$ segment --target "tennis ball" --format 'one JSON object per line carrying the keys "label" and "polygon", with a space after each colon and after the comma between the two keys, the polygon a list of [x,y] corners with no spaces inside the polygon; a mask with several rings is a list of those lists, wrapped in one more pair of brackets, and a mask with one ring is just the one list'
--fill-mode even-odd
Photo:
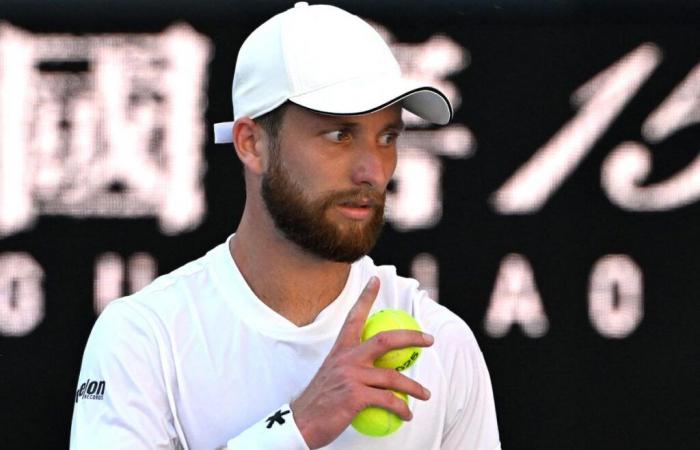
{"label": "tennis ball", "polygon": [[[394,432],[403,424],[403,420],[394,413],[379,407],[370,406],[359,412],[352,421],[352,426],[359,432],[366,435],[374,437],[380,437],[388,435]],[[406,393],[391,391],[398,397],[407,403],[408,399]]]}
{"label": "tennis ball", "polygon": [[[416,320],[409,314],[403,310],[393,309],[384,309],[373,314],[367,319],[361,337],[362,343],[380,332],[392,330],[403,329],[421,331],[420,327]],[[374,362],[375,367],[387,368],[391,368],[398,371],[402,371],[412,366],[419,356],[421,352],[421,347],[407,347],[407,348],[391,350],[383,355]]]}

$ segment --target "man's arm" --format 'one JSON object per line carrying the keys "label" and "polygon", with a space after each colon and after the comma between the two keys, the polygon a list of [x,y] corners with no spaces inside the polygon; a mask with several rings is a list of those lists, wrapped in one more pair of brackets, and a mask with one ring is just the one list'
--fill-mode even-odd
{"label": "man's arm", "polygon": [[439,332],[439,342],[445,345],[442,354],[445,358],[448,379],[450,387],[448,405],[448,422],[441,446],[441,450],[458,450],[462,449],[485,450],[500,450],[500,444],[493,393],[489,373],[482,354],[472,333],[464,323],[448,323]]}
{"label": "man's arm", "polygon": [[[70,446],[71,450],[117,449],[144,450],[160,449],[165,450],[186,449],[190,446],[177,418],[177,409],[172,393],[175,389],[167,386],[173,382],[169,362],[167,343],[156,329],[156,321],[130,302],[130,298],[111,302],[94,325],[85,350],[75,400]],[[266,418],[261,419],[229,442],[225,448],[307,450],[307,446],[289,416],[283,416],[274,424],[286,424],[268,429]]]}
{"label": "man's arm", "polygon": [[176,428],[165,385],[167,376],[155,336],[146,318],[125,299],[116,301],[109,305],[97,320],[86,345],[75,398],[70,448],[76,450],[120,448],[143,449],[174,449],[181,438]]}

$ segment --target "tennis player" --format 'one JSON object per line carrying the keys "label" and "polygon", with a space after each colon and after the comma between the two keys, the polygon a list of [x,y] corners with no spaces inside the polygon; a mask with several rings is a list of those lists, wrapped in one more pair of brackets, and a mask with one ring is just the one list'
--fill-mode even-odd
{"label": "tennis player", "polygon": [[[401,112],[405,109],[435,124],[446,124],[453,114],[446,96],[433,87],[402,78],[399,66],[381,37],[364,21],[334,6],[298,4],[261,25],[246,39],[238,55],[232,87],[234,121],[215,125],[215,142],[232,144],[245,172],[246,201],[241,221],[235,233],[204,256],[158,279],[141,291],[110,303],[97,320],[86,347],[76,393],[70,445],[73,450],[115,449],[270,450],[320,449],[493,450],[500,447],[492,389],[487,367],[472,332],[460,318],[428,297],[415,280],[399,277],[393,266],[378,266],[367,256],[382,229],[385,194],[397,162],[396,140],[403,128]],[[425,331],[388,331],[361,344],[359,336],[368,313],[385,308],[403,309],[414,316]],[[381,438],[365,436],[349,426],[357,413],[371,405],[395,412],[405,423],[394,433]],[[388,350],[410,346],[424,347],[419,361],[405,372],[373,367],[373,361]],[[408,403],[398,398],[390,390],[408,393]]]}

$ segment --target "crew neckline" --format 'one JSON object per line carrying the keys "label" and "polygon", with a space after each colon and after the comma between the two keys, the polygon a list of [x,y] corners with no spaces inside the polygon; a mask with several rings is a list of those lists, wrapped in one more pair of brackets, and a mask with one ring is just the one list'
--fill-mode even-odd
{"label": "crew neckline", "polygon": [[339,295],[323,309],[311,323],[301,326],[296,325],[261,301],[252,290],[242,275],[229,249],[229,244],[234,235],[232,234],[227,240],[210,251],[208,256],[213,259],[212,267],[216,283],[221,295],[234,311],[236,317],[261,333],[279,340],[294,341],[316,339],[325,339],[331,336],[335,336],[354,303],[351,298],[359,296],[360,274],[359,260],[351,265],[347,280]]}

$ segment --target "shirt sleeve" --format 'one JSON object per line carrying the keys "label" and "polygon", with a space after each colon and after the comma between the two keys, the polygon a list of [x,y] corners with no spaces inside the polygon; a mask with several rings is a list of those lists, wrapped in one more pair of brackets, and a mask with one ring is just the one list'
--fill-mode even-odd
{"label": "shirt sleeve", "polygon": [[128,304],[128,298],[113,302],[105,309],[96,322],[88,340],[84,354],[77,388],[75,393],[70,445],[71,450],[106,449],[169,449],[188,448],[176,431],[165,385],[165,375],[155,336],[145,317],[135,308]]}
{"label": "shirt sleeve", "polygon": [[[168,353],[155,330],[154,320],[149,319],[148,312],[129,304],[129,298],[111,302],[97,320],[87,342],[75,395],[70,444],[70,450],[147,450],[177,450],[190,448],[183,430],[179,423],[171,387],[175,382],[171,377],[168,363],[163,355]],[[286,403],[226,443],[226,450],[277,450],[309,450],[294,420],[290,407]]]}
{"label": "shirt sleeve", "polygon": [[275,411],[270,413],[267,417],[250,427],[234,438],[228,441],[227,446],[227,450],[242,450],[255,449],[278,450],[310,450],[295,422],[291,408],[289,404],[285,404]]}
{"label": "shirt sleeve", "polygon": [[448,405],[448,420],[442,442],[441,450],[457,450],[461,449],[482,450],[496,450],[501,448],[491,381],[485,361],[472,332],[461,320],[460,323],[447,323],[440,332],[440,340],[445,344],[446,366],[450,389]]}

